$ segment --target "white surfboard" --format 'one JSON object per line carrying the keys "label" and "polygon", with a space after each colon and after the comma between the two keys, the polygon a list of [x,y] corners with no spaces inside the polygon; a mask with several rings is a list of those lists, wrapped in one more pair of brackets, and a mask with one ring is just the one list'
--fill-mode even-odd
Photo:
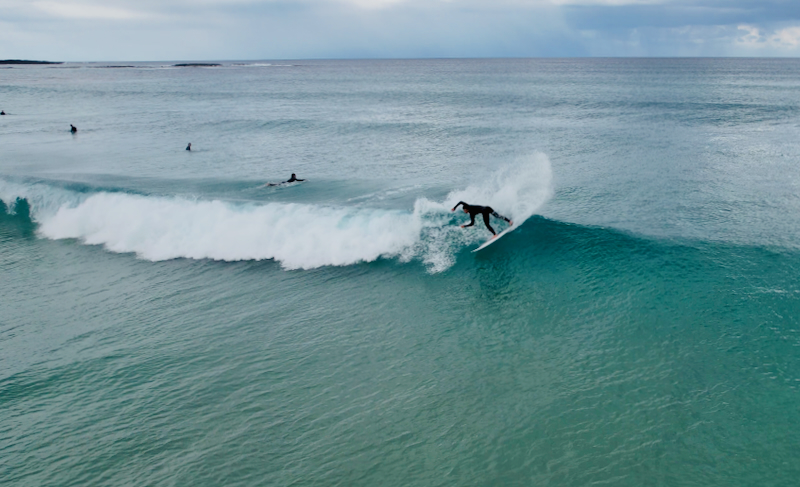
{"label": "white surfboard", "polygon": [[503,236],[511,231],[517,227],[512,225],[507,228],[500,233],[494,236],[488,240],[480,246],[471,252],[476,252],[483,249],[487,247],[498,240]]}

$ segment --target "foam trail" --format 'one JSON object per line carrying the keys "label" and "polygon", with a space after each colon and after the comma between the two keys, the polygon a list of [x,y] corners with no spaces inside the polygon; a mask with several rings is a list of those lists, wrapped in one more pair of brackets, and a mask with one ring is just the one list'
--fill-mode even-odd
{"label": "foam trail", "polygon": [[389,211],[337,209],[298,204],[273,204],[238,207],[221,201],[193,201],[175,198],[156,198],[119,194],[101,193],[91,197],[76,207],[61,207],[52,218],[45,218],[40,227],[41,234],[52,239],[78,238],[89,244],[101,244],[113,252],[134,252],[141,258],[157,261],[181,257],[199,259],[207,258],[226,261],[276,259],[287,269],[309,269],[326,265],[348,265],[398,255],[420,237],[421,220],[412,215]]}
{"label": "foam trail", "polygon": [[352,207],[337,208],[306,204],[271,203],[242,205],[218,200],[209,201],[103,192],[91,194],[77,193],[40,184],[13,184],[0,180],[0,199],[12,203],[18,196],[30,202],[32,218],[39,223],[38,235],[52,239],[72,238],[122,253],[131,252],[144,259],[156,261],[178,258],[209,259],[228,261],[274,259],[287,269],[310,269],[322,266],[343,266],[385,258],[397,258],[401,261],[422,260],[432,272],[441,272],[454,264],[456,256],[464,246],[485,240],[488,234],[479,223],[474,229],[462,230],[455,224],[463,220],[463,215],[450,213],[450,208],[461,199],[474,204],[489,205],[520,225],[550,197],[551,171],[547,157],[541,154],[498,169],[482,182],[451,193],[441,203],[419,197],[411,211],[369,209]]}

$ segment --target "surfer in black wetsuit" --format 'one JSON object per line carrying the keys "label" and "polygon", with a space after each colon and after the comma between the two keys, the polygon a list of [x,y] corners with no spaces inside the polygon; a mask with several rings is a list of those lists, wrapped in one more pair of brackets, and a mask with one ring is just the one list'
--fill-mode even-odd
{"label": "surfer in black wetsuit", "polygon": [[297,179],[295,173],[292,173],[290,179],[284,182],[283,184],[295,182],[297,182],[306,181],[303,179]]}
{"label": "surfer in black wetsuit", "polygon": [[305,181],[304,179],[300,179],[296,178],[296,174],[292,172],[290,179],[286,181],[279,183],[268,183],[264,186],[277,186],[290,183],[296,182],[300,182]]}
{"label": "surfer in black wetsuit", "polygon": [[497,213],[490,207],[486,206],[470,205],[461,201],[456,206],[452,208],[452,212],[456,210],[458,206],[463,205],[463,209],[465,213],[469,213],[471,220],[469,224],[461,225],[461,228],[469,227],[474,225],[476,215],[481,214],[483,217],[484,223],[491,233],[496,236],[496,233],[489,223],[490,219],[489,218],[490,215],[504,220],[510,224],[508,225],[513,225],[513,222],[509,219]]}
{"label": "surfer in black wetsuit", "polygon": [[185,150],[187,151],[191,151],[191,143],[188,143],[188,144]]}
{"label": "surfer in black wetsuit", "polygon": [[73,134],[77,132],[77,128],[74,125],[70,124],[71,129],[70,130],[72,134],[73,132]]}

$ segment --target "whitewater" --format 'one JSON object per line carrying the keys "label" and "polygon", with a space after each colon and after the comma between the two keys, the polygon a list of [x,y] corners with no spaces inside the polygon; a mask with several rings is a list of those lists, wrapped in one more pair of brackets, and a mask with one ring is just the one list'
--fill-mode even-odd
{"label": "whitewater", "polygon": [[545,203],[552,193],[550,162],[544,154],[537,154],[493,172],[487,180],[451,193],[440,203],[423,197],[416,200],[412,211],[326,206],[292,203],[245,204],[222,201],[128,194],[119,192],[75,193],[41,184],[25,185],[0,181],[0,200],[13,202],[20,198],[31,203],[31,218],[37,223],[39,236],[52,239],[76,239],[88,245],[101,245],[109,251],[121,253],[131,252],[146,260],[157,261],[179,258],[208,259],[227,261],[275,259],[286,269],[310,269],[327,265],[340,266],[373,261],[379,258],[422,259],[432,272],[441,272],[452,265],[459,248],[486,239],[486,232],[462,231],[454,223],[449,209],[462,200],[493,207],[521,225]]}

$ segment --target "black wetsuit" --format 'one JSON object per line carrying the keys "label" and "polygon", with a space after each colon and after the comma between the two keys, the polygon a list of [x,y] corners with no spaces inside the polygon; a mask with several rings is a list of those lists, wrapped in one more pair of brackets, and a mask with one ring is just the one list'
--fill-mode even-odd
{"label": "black wetsuit", "polygon": [[71,125],[70,124],[71,130],[70,128],[71,133],[75,133],[77,132],[77,128],[75,126]]}
{"label": "black wetsuit", "polygon": [[277,186],[290,183],[297,182],[301,182],[306,180],[302,179],[299,179],[295,177],[297,176],[293,173],[290,178],[289,180],[279,183],[268,183],[264,186],[272,187],[270,186]]}
{"label": "black wetsuit", "polygon": [[511,224],[511,220],[497,213],[490,207],[486,206],[470,205],[461,201],[453,208],[453,211],[463,204],[463,208],[469,213],[471,219],[470,223],[463,226],[466,227],[473,226],[475,222],[475,218],[477,214],[481,214],[486,226],[494,236],[496,233],[489,223],[489,215],[491,215],[504,220]]}
{"label": "black wetsuit", "polygon": [[305,181],[304,179],[300,179],[296,178],[295,174],[292,174],[290,179],[284,182],[285,183],[290,183],[300,181]]}

